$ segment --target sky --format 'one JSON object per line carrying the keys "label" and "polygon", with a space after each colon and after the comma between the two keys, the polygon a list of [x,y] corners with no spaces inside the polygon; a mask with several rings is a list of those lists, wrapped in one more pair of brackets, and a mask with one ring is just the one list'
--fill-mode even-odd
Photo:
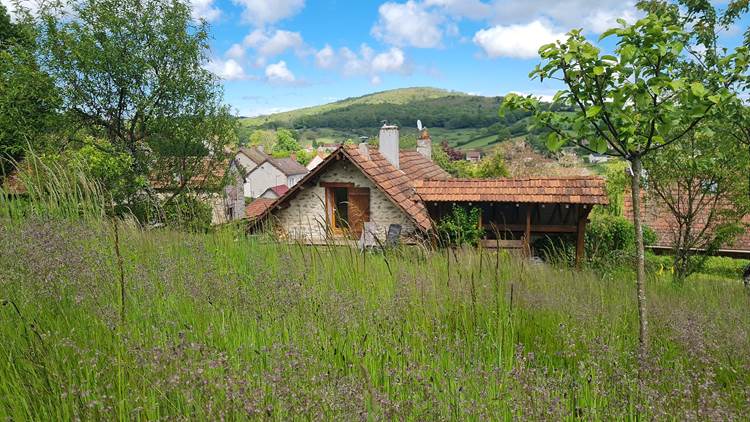
{"label": "sky", "polygon": [[[549,98],[557,91],[557,85],[530,80],[528,74],[539,61],[537,51],[539,46],[562,38],[571,28],[582,28],[586,36],[595,41],[604,30],[617,25],[617,17],[632,22],[640,16],[632,0],[254,0],[188,0],[192,3],[194,19],[204,19],[209,23],[211,36],[208,69],[222,79],[226,100],[239,115],[252,116],[310,106],[395,88],[427,86],[491,96],[516,92]],[[722,41],[730,45],[738,44],[747,20],[723,34]],[[719,7],[727,0],[713,0]]]}

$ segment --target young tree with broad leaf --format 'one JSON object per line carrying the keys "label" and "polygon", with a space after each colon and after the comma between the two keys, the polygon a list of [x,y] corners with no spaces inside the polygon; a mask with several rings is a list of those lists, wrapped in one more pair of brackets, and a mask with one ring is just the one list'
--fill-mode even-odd
{"label": "young tree with broad leaf", "polygon": [[691,274],[701,269],[709,256],[728,244],[745,230],[741,221],[750,209],[750,202],[747,197],[747,179],[739,176],[746,173],[750,167],[750,158],[736,141],[711,128],[720,128],[725,124],[714,115],[688,134],[682,142],[676,142],[644,158],[644,164],[648,171],[648,185],[645,195],[647,199],[653,199],[651,206],[667,221],[670,228],[673,254],[673,279],[679,285]]}
{"label": "young tree with broad leaf", "polygon": [[[569,31],[566,40],[542,46],[539,51],[542,61],[529,76],[542,81],[550,79],[561,82],[565,87],[554,96],[554,105],[566,106],[569,111],[561,113],[542,109],[537,98],[514,95],[506,96],[501,110],[524,109],[534,113],[536,124],[551,130],[546,144],[553,151],[570,142],[592,152],[620,157],[630,162],[636,245],[636,275],[640,352],[643,357],[648,350],[648,336],[645,287],[645,260],[640,190],[644,157],[681,140],[700,123],[713,108],[726,101],[731,95],[726,88],[709,90],[702,80],[694,80],[683,74],[684,48],[690,37],[674,14],[651,13],[632,24],[619,20],[620,27],[606,31],[599,40],[617,37],[613,54],[602,54],[601,50],[586,39],[580,30]],[[707,78],[721,82],[727,76],[708,72]],[[744,58],[723,58],[726,63]]]}

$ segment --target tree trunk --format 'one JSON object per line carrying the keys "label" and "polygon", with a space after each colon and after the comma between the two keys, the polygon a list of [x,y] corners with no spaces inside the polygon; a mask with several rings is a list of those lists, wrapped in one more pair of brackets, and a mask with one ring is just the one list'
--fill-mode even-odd
{"label": "tree trunk", "polygon": [[641,215],[640,181],[642,169],[641,156],[635,156],[630,159],[633,173],[631,180],[631,190],[633,206],[633,220],[636,238],[636,274],[637,298],[639,321],[639,347],[640,359],[645,358],[648,344],[645,285],[645,253]]}

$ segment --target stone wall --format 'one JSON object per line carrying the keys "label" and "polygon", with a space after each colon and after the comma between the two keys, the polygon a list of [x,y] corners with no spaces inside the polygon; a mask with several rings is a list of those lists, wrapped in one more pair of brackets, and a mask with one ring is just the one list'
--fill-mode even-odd
{"label": "stone wall", "polygon": [[318,182],[314,185],[306,185],[295,198],[290,200],[289,207],[275,212],[273,217],[285,236],[299,241],[322,241],[326,239],[325,188],[320,186],[319,182],[353,183],[357,187],[366,187],[370,189],[370,222],[376,223],[378,236],[383,240],[390,224],[400,224],[402,228],[402,235],[407,236],[415,231],[414,224],[406,214],[392,202],[356,167],[347,160],[341,160],[333,165],[321,175]]}

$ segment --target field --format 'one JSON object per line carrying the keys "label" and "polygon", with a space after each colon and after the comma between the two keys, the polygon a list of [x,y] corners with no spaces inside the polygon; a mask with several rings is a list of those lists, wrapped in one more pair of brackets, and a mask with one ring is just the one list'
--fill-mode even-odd
{"label": "field", "polygon": [[[190,234],[167,230],[145,231],[126,221],[119,222],[116,243],[113,225],[102,219],[29,218],[0,221],[0,338],[0,420],[260,419],[415,420],[509,419],[584,420],[619,419],[732,420],[750,415],[750,297],[737,280],[699,276],[678,289],[655,270],[647,286],[652,342],[638,374],[637,321],[633,278],[625,269],[603,274],[530,264],[503,254],[469,250],[433,252],[418,247],[361,255],[351,249],[277,244],[230,229],[208,234]],[[119,268],[116,246],[120,251],[123,273]]]}

